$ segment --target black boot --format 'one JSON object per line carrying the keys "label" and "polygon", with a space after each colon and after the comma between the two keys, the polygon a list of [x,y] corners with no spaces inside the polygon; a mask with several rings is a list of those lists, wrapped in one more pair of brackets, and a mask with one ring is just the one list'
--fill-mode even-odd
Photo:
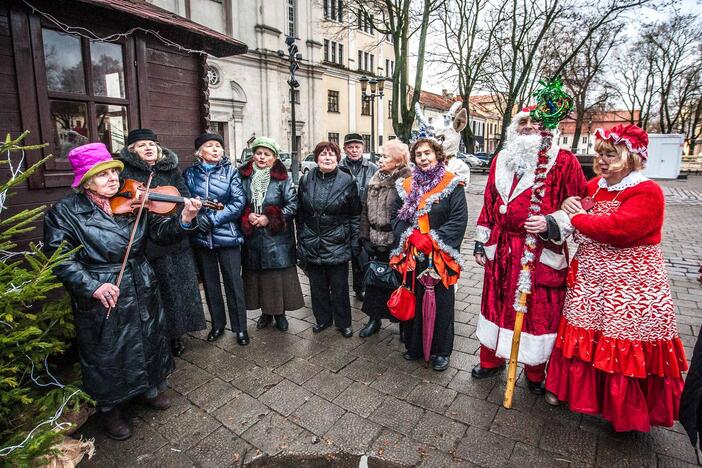
{"label": "black boot", "polygon": [[471,373],[472,377],[477,379],[481,379],[495,376],[505,368],[504,364],[498,367],[492,368],[483,368],[478,364],[472,369]]}
{"label": "black boot", "polygon": [[133,434],[126,419],[122,415],[119,406],[116,406],[109,411],[101,413],[102,425],[105,431],[110,438],[121,441],[129,438]]}
{"label": "black boot", "polygon": [[363,327],[359,333],[359,337],[364,338],[368,337],[376,333],[380,330],[382,322],[378,319],[371,318],[365,326]]}
{"label": "black boot", "polygon": [[180,357],[183,353],[185,349],[185,347],[181,337],[170,340],[172,341],[171,342],[171,347],[173,356],[178,357]]}
{"label": "black boot", "polygon": [[273,316],[266,314],[262,313],[257,322],[257,329],[262,329],[268,327],[271,323],[273,319]]}
{"label": "black boot", "polygon": [[248,333],[245,331],[241,332],[237,332],[236,335],[237,342],[239,345],[244,346],[248,345],[250,341]]}
{"label": "black boot", "polygon": [[284,332],[288,330],[289,326],[287,319],[284,313],[279,315],[275,315],[274,317],[276,324],[276,326],[279,330]]}
{"label": "black boot", "polygon": [[218,340],[222,335],[225,329],[221,328],[213,328],[210,332],[207,337],[207,341],[213,342],[214,341]]}

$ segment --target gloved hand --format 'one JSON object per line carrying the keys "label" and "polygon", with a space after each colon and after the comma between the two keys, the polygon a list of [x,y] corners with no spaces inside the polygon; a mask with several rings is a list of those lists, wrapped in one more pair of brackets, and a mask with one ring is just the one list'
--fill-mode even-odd
{"label": "gloved hand", "polygon": [[373,257],[375,254],[375,249],[373,245],[369,239],[361,239],[362,248],[369,257]]}
{"label": "gloved hand", "polygon": [[414,229],[412,233],[408,239],[409,243],[415,247],[418,250],[426,255],[429,255],[433,249],[433,243],[431,237],[427,234],[422,234],[418,229]]}
{"label": "gloved hand", "polygon": [[197,231],[202,234],[208,234],[213,228],[213,223],[210,218],[204,215],[197,216],[198,227],[197,225]]}

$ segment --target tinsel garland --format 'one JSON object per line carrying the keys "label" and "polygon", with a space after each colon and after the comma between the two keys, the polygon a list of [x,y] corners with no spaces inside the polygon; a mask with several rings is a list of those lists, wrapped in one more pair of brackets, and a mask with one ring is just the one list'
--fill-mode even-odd
{"label": "tinsel garland", "polygon": [[[549,158],[549,151],[552,145],[552,134],[545,130],[541,130],[541,143],[538,154],[538,160],[534,175],[535,175],[531,196],[529,211],[529,216],[538,216],[541,212],[541,207],[545,191],[544,183],[548,174]],[[528,295],[532,293],[532,282],[531,273],[535,258],[535,251],[537,247],[537,236],[528,232],[525,239],[525,247],[521,262],[521,269],[518,280],[515,296],[514,309],[518,312],[527,313],[527,308],[526,304]]]}

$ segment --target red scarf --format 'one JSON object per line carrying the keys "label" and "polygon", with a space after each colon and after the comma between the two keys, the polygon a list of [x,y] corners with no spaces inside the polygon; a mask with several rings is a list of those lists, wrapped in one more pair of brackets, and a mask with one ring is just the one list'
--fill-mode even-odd
{"label": "red scarf", "polygon": [[110,216],[113,216],[113,214],[110,203],[110,198],[98,194],[90,190],[85,190],[85,195],[99,208],[104,212]]}

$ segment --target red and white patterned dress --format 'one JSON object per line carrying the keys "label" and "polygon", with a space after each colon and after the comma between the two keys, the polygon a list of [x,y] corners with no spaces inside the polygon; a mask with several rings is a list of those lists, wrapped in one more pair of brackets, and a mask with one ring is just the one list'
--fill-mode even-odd
{"label": "red and white patterned dress", "polygon": [[574,236],[579,245],[569,273],[567,295],[555,345],[549,364],[546,388],[563,401],[569,402],[570,410],[587,414],[600,414],[612,423],[615,431],[649,431],[651,425],[671,426],[677,417],[683,385],[681,372],[687,370],[687,362],[676,324],[675,312],[660,245],[664,211],[664,197],[659,186],[635,171],[617,185],[609,187],[598,177],[588,183],[588,193],[596,203],[590,213],[573,216]]}

